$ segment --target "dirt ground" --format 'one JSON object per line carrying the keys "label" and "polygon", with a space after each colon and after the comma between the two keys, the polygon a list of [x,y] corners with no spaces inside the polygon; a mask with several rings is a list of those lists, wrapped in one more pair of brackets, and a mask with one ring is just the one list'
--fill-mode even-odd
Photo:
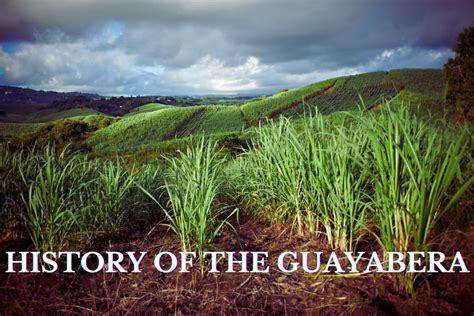
{"label": "dirt ground", "polygon": [[[474,307],[473,273],[430,274],[417,281],[417,294],[415,299],[406,296],[397,288],[394,274],[367,274],[360,276],[310,275],[300,271],[285,275],[272,264],[270,273],[202,273],[198,267],[187,273],[174,272],[167,274],[159,273],[153,265],[153,256],[147,256],[142,264],[143,273],[109,273],[101,272],[94,274],[80,272],[72,274],[56,273],[51,274],[41,273],[5,273],[5,250],[23,250],[26,245],[7,246],[3,245],[0,280],[0,314],[113,314],[175,314],[179,315],[196,314],[255,314],[402,315],[447,314],[472,315]],[[323,237],[299,236],[282,225],[270,225],[263,220],[241,219],[240,224],[235,224],[235,232],[227,227],[216,240],[215,249],[231,251],[268,251],[271,259],[286,251],[329,251]],[[105,239],[97,242],[92,251],[147,251],[151,253],[162,251],[179,252],[179,244],[170,235],[158,229],[149,234],[149,228],[138,231],[127,231],[111,241]],[[442,246],[444,252],[449,253],[460,250],[472,271],[473,241],[464,234],[452,234]]]}

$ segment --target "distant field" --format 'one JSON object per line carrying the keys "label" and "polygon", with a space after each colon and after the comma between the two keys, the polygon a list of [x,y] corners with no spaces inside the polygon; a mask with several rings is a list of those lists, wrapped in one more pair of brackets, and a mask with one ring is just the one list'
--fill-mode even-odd
{"label": "distant field", "polygon": [[118,148],[132,148],[136,146],[148,143],[155,143],[172,138],[182,122],[189,119],[196,111],[200,111],[201,107],[173,107],[157,111],[143,113],[125,117],[118,122],[96,132],[89,140],[90,144],[95,144],[99,149],[110,146]]}
{"label": "distant field", "polygon": [[171,105],[167,105],[159,103],[150,103],[136,108],[125,115],[126,116],[130,116],[143,113],[156,111],[158,110],[174,107]]}
{"label": "distant field", "polygon": [[389,71],[383,83],[397,83],[405,88],[404,89],[418,96],[421,101],[433,101],[444,100],[445,96],[446,83],[442,71],[437,69],[398,69]]}
{"label": "distant field", "polygon": [[287,112],[283,113],[286,116],[290,116],[301,115],[305,113],[313,112],[317,109],[321,114],[329,114],[335,112],[355,109],[359,107],[368,108],[380,103],[385,99],[389,99],[393,97],[397,94],[397,90],[393,87],[388,85],[375,85],[371,86],[368,86],[356,88],[349,87],[341,88],[337,88],[331,93],[321,95]]}
{"label": "distant field", "polygon": [[317,110],[323,114],[327,114],[339,111],[355,109],[359,107],[371,108],[379,104],[385,100],[395,97],[408,102],[414,105],[422,105],[434,111],[438,111],[442,110],[444,102],[444,94],[445,84],[441,70],[431,69],[403,69],[386,72],[375,72],[349,76],[345,82],[334,89],[329,93],[322,94],[305,103],[281,114],[288,116],[296,116]]}
{"label": "distant field", "polygon": [[9,122],[23,122],[32,114],[37,112],[41,110],[45,105],[35,105],[13,104],[0,104],[0,111],[4,112],[4,115],[0,116],[0,121]]}
{"label": "distant field", "polygon": [[346,88],[361,89],[361,88],[369,86],[373,86],[382,84],[383,80],[385,79],[386,73],[387,72],[382,71],[378,71],[380,72],[372,72],[349,76],[343,87]]}
{"label": "distant field", "polygon": [[[149,103],[136,108],[111,125],[96,132],[87,140],[99,152],[131,152],[139,148],[172,148],[173,144],[181,146],[191,135],[217,135],[238,134],[261,123],[283,116],[295,118],[317,111],[325,115],[340,111],[353,110],[359,107],[367,109],[375,108],[384,101],[395,97],[414,106],[420,105],[433,111],[444,112],[445,81],[441,70],[433,69],[399,69],[388,71],[381,71],[334,78],[304,86],[293,90],[277,92],[272,96],[254,100],[242,105],[230,105],[244,100],[201,98],[184,98],[183,102],[198,104],[202,102],[221,102],[229,105],[201,105],[181,107],[156,103]],[[19,109],[12,106],[3,106],[7,110],[6,121],[23,116],[23,123],[2,123],[0,135],[9,136],[19,133],[32,131],[42,122],[48,122],[65,118],[87,121],[103,113],[87,108],[78,108],[57,112],[53,109],[41,109],[41,107],[25,107]]]}
{"label": "distant field", "polygon": [[396,97],[416,105],[420,104],[435,110],[441,109],[440,104],[443,104],[445,83],[443,79],[441,70],[431,69],[426,70],[412,69],[403,69],[386,72],[382,71],[335,78],[301,87],[290,91],[276,93],[272,96],[237,106],[217,106],[217,105],[178,107],[154,103],[147,104],[132,111],[121,120],[95,133],[89,140],[98,152],[109,152],[115,149],[120,152],[131,152],[136,149],[171,148],[173,144],[182,144],[190,135],[224,135],[228,133],[238,133],[268,119],[274,119],[280,116],[299,117],[317,110],[325,115],[340,111],[353,110],[359,107],[370,109],[389,99]]}
{"label": "distant field", "polygon": [[313,94],[320,92],[324,89],[334,87],[338,84],[342,84],[346,77],[340,77],[312,84],[286,92],[280,93],[262,100],[249,103],[242,105],[241,108],[244,118],[249,125],[256,125],[258,122],[267,118],[272,118],[277,112],[286,110],[284,109],[292,104],[299,105],[296,103],[303,103],[304,98]]}
{"label": "distant field", "polygon": [[32,132],[42,125],[42,123],[18,123],[4,122],[0,122],[0,137],[10,137],[21,133],[25,133]]}
{"label": "distant field", "polygon": [[87,108],[74,108],[76,109],[71,109],[63,111],[57,112],[40,112],[36,113],[34,117],[30,118],[30,121],[41,122],[47,122],[65,118],[72,119],[79,119],[83,118],[87,116],[96,115],[106,115],[100,112]]}
{"label": "distant field", "polygon": [[230,132],[241,131],[244,126],[244,121],[241,114],[239,106],[211,106],[213,107],[208,107],[204,115],[202,116],[194,130],[197,134],[201,133],[208,134]]}

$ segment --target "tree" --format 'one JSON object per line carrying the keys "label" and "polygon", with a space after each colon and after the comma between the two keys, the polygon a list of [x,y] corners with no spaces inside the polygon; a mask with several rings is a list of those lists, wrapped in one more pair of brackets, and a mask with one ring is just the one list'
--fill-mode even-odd
{"label": "tree", "polygon": [[465,120],[470,114],[471,116],[474,103],[474,27],[468,27],[458,35],[457,42],[453,50],[455,54],[454,58],[449,58],[448,62],[444,65],[444,71],[447,81],[447,88],[446,101],[448,105],[455,108],[462,113]]}

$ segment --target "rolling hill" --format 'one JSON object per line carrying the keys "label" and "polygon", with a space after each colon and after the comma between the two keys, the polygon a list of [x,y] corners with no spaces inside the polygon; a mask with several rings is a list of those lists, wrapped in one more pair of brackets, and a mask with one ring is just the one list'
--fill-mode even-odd
{"label": "rolling hill", "polygon": [[238,106],[209,106],[175,107],[152,103],[138,108],[110,126],[98,131],[89,139],[89,143],[95,146],[98,152],[107,151],[132,152],[139,148],[160,148],[165,142],[184,140],[193,135],[212,135],[216,137],[242,133],[243,129],[248,129],[280,116],[298,117],[316,110],[326,115],[339,111],[356,109],[360,107],[367,109],[373,108],[385,100],[397,97],[409,101],[414,105],[443,105],[445,84],[441,70],[435,69],[398,69],[400,70],[382,71],[335,78],[315,83]]}
{"label": "rolling hill", "polygon": [[124,116],[130,116],[143,113],[156,111],[161,109],[173,107],[174,106],[170,105],[159,103],[149,103],[142,106],[136,108],[131,111]]}
{"label": "rolling hill", "polygon": [[[444,104],[445,84],[442,71],[438,69],[398,69],[389,71],[381,71],[335,78],[311,84],[288,91],[282,91],[271,96],[258,98],[241,105],[222,105],[176,106],[160,103],[150,103],[133,108],[114,123],[93,133],[86,142],[99,154],[115,152],[130,153],[144,149],[168,147],[183,142],[187,142],[189,137],[199,135],[211,135],[217,138],[222,138],[232,135],[241,135],[243,130],[249,130],[269,120],[284,116],[296,118],[317,111],[325,115],[340,111],[361,109],[370,110],[388,99],[399,98],[413,105],[423,105],[432,110],[442,109]],[[18,128],[11,129],[7,126],[0,126],[3,131],[13,130],[17,132],[32,131],[36,125],[30,124],[51,121],[63,118],[81,120],[98,115],[106,115],[95,110],[86,108],[74,108],[62,111],[47,109],[37,111],[27,116],[26,124],[18,124]]]}
{"label": "rolling hill", "polygon": [[35,113],[36,114],[29,118],[31,122],[48,122],[60,119],[79,119],[77,120],[83,119],[88,116],[93,116],[97,115],[110,116],[95,110],[87,108],[75,108],[71,109],[57,112],[51,112],[47,110],[42,111]]}

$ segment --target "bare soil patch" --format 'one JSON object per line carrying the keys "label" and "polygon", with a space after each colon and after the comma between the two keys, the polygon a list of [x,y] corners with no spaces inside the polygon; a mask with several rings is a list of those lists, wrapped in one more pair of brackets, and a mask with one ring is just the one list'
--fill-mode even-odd
{"label": "bare soil patch", "polygon": [[[189,273],[174,272],[167,274],[160,273],[153,267],[153,256],[147,256],[142,264],[142,273],[106,273],[102,271],[95,274],[80,272],[72,274],[56,273],[51,274],[41,273],[5,273],[4,250],[25,250],[26,243],[18,243],[14,245],[3,246],[0,280],[0,314],[9,314],[163,314],[314,314],[335,315],[346,314],[359,315],[468,314],[474,312],[473,274],[458,273],[426,275],[426,280],[420,280],[416,299],[407,298],[396,288],[393,275],[380,273],[349,277],[333,275],[317,276],[305,274],[300,271],[290,274],[283,274],[273,264],[269,273],[203,273],[196,267]],[[265,221],[246,218],[234,224],[236,231],[226,228],[215,242],[215,249],[229,251],[268,251],[272,259],[285,251],[330,251],[322,236],[317,238],[311,235],[297,236],[287,227],[280,225],[270,225]],[[128,231],[113,239],[98,240],[94,247],[86,251],[147,251],[152,254],[161,251],[180,252],[179,245],[172,235],[159,228],[147,236],[149,228],[142,231]],[[448,253],[453,250],[462,252],[466,258],[473,253],[472,230],[466,235],[456,234],[448,237],[442,247]],[[366,243],[362,248],[370,247]]]}

